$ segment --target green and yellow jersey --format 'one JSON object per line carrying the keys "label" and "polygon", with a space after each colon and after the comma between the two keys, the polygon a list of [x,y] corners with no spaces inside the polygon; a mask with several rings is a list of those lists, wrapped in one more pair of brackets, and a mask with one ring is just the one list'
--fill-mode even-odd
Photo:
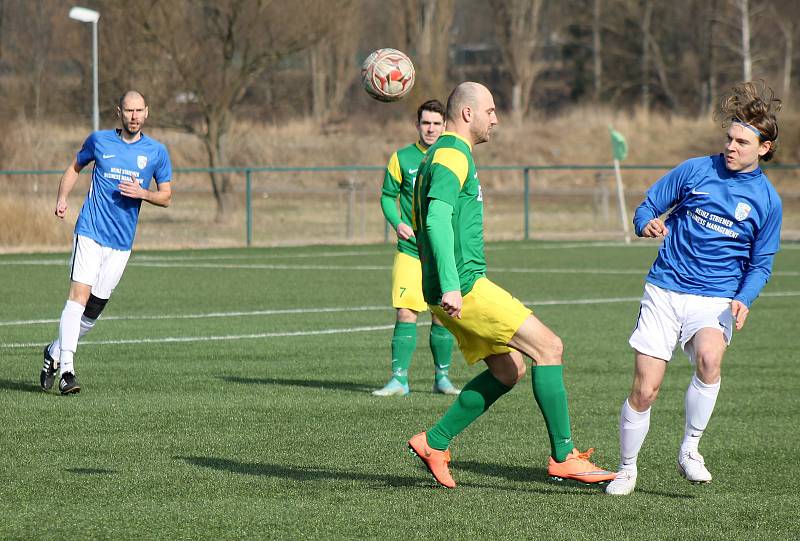
{"label": "green and yellow jersey", "polygon": [[[381,206],[385,217],[395,230],[400,222],[412,226],[412,203],[414,183],[420,163],[425,156],[427,150],[418,142],[400,149],[392,155],[387,166],[382,189]],[[412,238],[405,240],[398,238],[398,251],[419,259],[416,241]],[[398,196],[400,201],[400,212],[398,215],[396,203]]]}
{"label": "green and yellow jersey", "polygon": [[[422,265],[424,299],[430,304],[439,304],[443,292],[459,289],[463,296],[470,292],[476,280],[486,274],[483,233],[483,200],[478,176],[472,156],[470,144],[462,137],[452,132],[444,132],[435,144],[431,146],[421,164],[416,185],[414,189],[413,212],[414,221],[412,225],[415,232]],[[435,227],[442,227],[444,235],[440,235],[438,230],[429,228],[429,210],[431,203],[437,199],[453,208],[450,223],[452,231],[447,230],[447,221]],[[434,253],[439,254],[438,261]]]}

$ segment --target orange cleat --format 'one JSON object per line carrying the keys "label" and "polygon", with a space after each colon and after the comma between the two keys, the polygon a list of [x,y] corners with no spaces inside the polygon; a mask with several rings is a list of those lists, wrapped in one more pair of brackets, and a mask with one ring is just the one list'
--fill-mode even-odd
{"label": "orange cleat", "polygon": [[416,454],[424,463],[437,482],[447,488],[455,488],[456,484],[449,472],[448,465],[451,459],[449,450],[442,451],[433,449],[428,446],[426,432],[422,432],[412,437],[408,442],[408,446],[412,453]]}
{"label": "orange cleat", "polygon": [[582,453],[575,449],[567,456],[564,462],[556,462],[551,456],[549,460],[548,474],[552,479],[559,480],[569,479],[589,484],[602,483],[614,480],[617,473],[604,470],[590,462],[589,458],[595,449],[591,448]]}

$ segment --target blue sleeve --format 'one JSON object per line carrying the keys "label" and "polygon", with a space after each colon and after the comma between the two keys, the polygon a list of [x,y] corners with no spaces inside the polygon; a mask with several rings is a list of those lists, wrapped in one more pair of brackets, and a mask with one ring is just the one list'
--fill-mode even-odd
{"label": "blue sleeve", "polygon": [[693,170],[691,163],[687,161],[673,169],[661,178],[647,191],[645,199],[635,211],[633,222],[635,232],[637,236],[642,236],[642,230],[649,221],[660,216],[681,199],[688,179],[690,178]]}
{"label": "blue sleeve", "polygon": [[751,252],[751,257],[743,277],[739,290],[733,299],[739,301],[750,307],[770,278],[775,254],[779,251],[782,217],[782,205],[777,195],[774,204],[755,240]]}
{"label": "blue sleeve", "polygon": [[86,139],[76,157],[77,165],[82,168],[95,159],[95,146],[96,140],[95,133],[91,133]]}
{"label": "blue sleeve", "polygon": [[159,164],[157,168],[154,172],[154,177],[157,183],[161,183],[170,182],[172,175],[172,169],[170,157],[168,152],[164,146],[160,146],[159,151]]}

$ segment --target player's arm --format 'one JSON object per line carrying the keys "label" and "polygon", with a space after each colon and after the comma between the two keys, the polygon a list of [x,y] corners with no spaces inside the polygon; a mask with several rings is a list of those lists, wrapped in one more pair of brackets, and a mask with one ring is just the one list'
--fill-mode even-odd
{"label": "player's arm", "polygon": [[171,181],[162,181],[160,182],[156,181],[156,190],[154,191],[147,190],[144,200],[151,204],[166,208],[171,204]]}
{"label": "player's arm", "polygon": [[57,201],[54,213],[56,216],[62,219],[65,217],[68,206],[67,199],[79,177],[79,174],[83,167],[79,165],[75,157],[70,165],[65,170],[60,181],[57,196]]}
{"label": "player's arm", "polygon": [[452,317],[460,317],[461,305],[461,295],[459,278],[455,260],[454,243],[454,233],[452,225],[453,206],[443,201],[436,199],[432,199],[429,204],[426,225],[426,230],[429,240],[440,283],[440,288],[443,294],[441,304],[445,311]]}
{"label": "player's arm", "polygon": [[736,321],[737,330],[742,328],[749,312],[749,308],[768,281],[771,276],[774,258],[779,248],[780,242],[780,233],[782,222],[782,204],[778,199],[769,213],[754,242],[751,252],[751,256],[744,274],[740,287],[731,304],[731,311]]}
{"label": "player's arm", "polygon": [[448,148],[441,148],[436,150],[431,160],[431,179],[427,194],[429,200],[428,211],[425,223],[439,277],[442,294],[441,307],[452,317],[460,318],[462,302],[458,273],[455,261],[454,236],[452,217],[459,193],[467,177],[469,165],[466,155],[460,150]]}
{"label": "player's arm", "polygon": [[118,184],[118,188],[123,196],[136,199],[140,199],[156,206],[164,207],[168,207],[171,202],[171,184],[169,180],[163,181],[156,181],[157,190],[153,191],[145,189],[131,176],[129,181],[123,181]]}
{"label": "player's arm", "polygon": [[683,186],[691,170],[688,161],[670,171],[655,183],[647,192],[645,199],[637,208],[634,214],[633,223],[637,236],[651,238],[663,237],[669,232],[660,216],[675,204],[681,196]]}
{"label": "player's arm", "polygon": [[381,207],[385,217],[388,222],[396,232],[398,237],[404,240],[414,237],[413,228],[402,222],[396,202],[396,197],[387,196],[384,192],[381,197]]}
{"label": "player's arm", "polygon": [[158,148],[156,157],[157,163],[153,176],[156,186],[156,191],[144,189],[136,180],[132,175],[129,181],[123,181],[118,184],[118,188],[123,196],[142,200],[159,207],[168,207],[171,202],[171,187],[172,169],[169,154],[165,147],[162,146]]}
{"label": "player's arm", "polygon": [[397,200],[400,194],[402,181],[402,172],[396,151],[391,157],[387,166],[384,178],[380,203],[383,214],[387,221],[397,233],[398,238],[406,240],[414,236],[412,228],[402,222],[397,204]]}

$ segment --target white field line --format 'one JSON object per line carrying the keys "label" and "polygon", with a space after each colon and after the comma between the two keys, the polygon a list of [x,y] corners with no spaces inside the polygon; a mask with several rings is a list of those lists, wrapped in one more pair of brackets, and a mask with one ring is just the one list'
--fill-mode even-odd
{"label": "white field line", "polygon": [[189,261],[196,260],[200,261],[223,260],[281,259],[303,259],[324,258],[347,257],[370,255],[391,255],[392,253],[387,246],[387,249],[379,251],[352,251],[330,252],[309,253],[287,254],[283,255],[277,254],[248,254],[236,255],[232,254],[220,255],[194,255],[180,256],[142,255],[132,254],[131,261]]}
{"label": "white field line", "polygon": [[[102,321],[151,320],[199,319],[212,318],[244,317],[274,315],[348,312],[375,311],[387,311],[392,310],[392,306],[356,306],[352,307],[328,307],[285,309],[277,309],[246,311],[218,312],[188,314],[121,316],[103,316]],[[47,324],[59,322],[59,319],[39,319],[35,320],[0,321],[0,326],[20,326],[38,324]]]}
{"label": "white field line", "polygon": [[[263,254],[246,254],[236,255],[232,254],[220,255],[206,255],[166,256],[132,253],[129,263],[152,261],[159,262],[241,260],[306,259],[340,257],[349,257],[367,255],[392,255],[388,249],[381,251],[357,251],[327,252],[300,254],[273,255]],[[28,259],[0,261],[0,265],[68,265],[70,260],[69,255],[54,259]]]}
{"label": "white field line", "polygon": [[[193,336],[129,339],[122,340],[82,341],[80,345],[96,345],[154,343],[167,343],[235,340],[324,335],[363,332],[392,329],[394,324],[386,325],[314,330],[288,331],[239,335]],[[302,309],[266,310],[247,312],[221,312],[201,314],[189,314],[146,316],[121,316],[104,318],[104,320],[189,319],[221,317],[232,317],[300,313],[341,312],[391,310],[390,306],[364,306],[362,307],[337,307]],[[639,302],[641,297],[614,297],[609,298],[530,301],[522,301],[529,306],[547,306],[605,304],[633,302]],[[28,320],[26,321],[0,321],[0,325],[30,325],[46,323],[51,324],[59,320]],[[0,343],[0,348],[21,348],[42,346],[40,342],[34,343]],[[800,291],[763,293],[761,297],[785,297],[800,296]],[[429,322],[419,322],[421,326],[429,325]]]}
{"label": "white field line", "polygon": [[[391,253],[389,244],[386,250],[342,251],[301,253],[280,255],[276,254],[242,254],[166,256],[151,254],[132,254],[130,262],[135,263],[139,261],[165,262],[192,261],[282,259],[353,257],[368,255],[383,255]],[[503,246],[491,245],[485,247],[486,252],[512,250],[519,251],[560,250],[609,247],[624,248],[652,248],[657,245],[653,242],[635,242],[631,244],[626,244],[620,241],[598,241],[594,242],[585,242],[554,244],[514,245]],[[56,259],[25,259],[0,261],[0,266],[7,265],[65,265],[69,263],[69,255]],[[787,243],[781,246],[781,251],[800,250],[800,243]]]}
{"label": "white field line", "polygon": [[[310,265],[276,264],[193,263],[189,262],[184,263],[158,262],[137,262],[132,260],[127,266],[132,267],[175,268],[198,269],[261,270],[280,270],[297,271],[301,270],[318,271],[389,271],[392,267],[388,265]],[[494,267],[490,269],[490,274],[499,273],[546,274],[591,274],[614,275],[645,275],[648,269],[571,268],[533,268],[511,267]],[[0,266],[19,265],[64,266],[68,264],[67,260],[17,260],[15,261],[0,261]],[[800,277],[800,271],[775,271],[773,276]]]}
{"label": "white field line", "polygon": [[[101,345],[175,343],[215,341],[225,341],[272,338],[340,334],[393,329],[395,324],[387,325],[314,330],[261,333],[234,335],[204,336],[187,336],[152,338],[144,338],[113,340],[80,341],[80,345]],[[29,343],[0,344],[0,348],[21,348],[42,346],[41,342]]]}
{"label": "white field line", "polygon": [[[368,255],[389,255],[393,254],[390,243],[385,250],[345,251],[301,253],[283,255],[275,254],[243,254],[205,255],[165,256],[153,254],[138,254],[134,252],[131,257],[130,264],[141,261],[160,262],[195,261],[234,260],[323,258],[348,257]],[[556,245],[516,246],[486,246],[485,251],[500,251],[512,249],[519,250],[546,250],[569,249],[599,247],[650,247],[650,243],[641,243],[627,244],[620,242],[599,242],[571,243]],[[69,263],[69,255],[57,259],[32,259],[0,261],[0,265],[52,265]]]}

